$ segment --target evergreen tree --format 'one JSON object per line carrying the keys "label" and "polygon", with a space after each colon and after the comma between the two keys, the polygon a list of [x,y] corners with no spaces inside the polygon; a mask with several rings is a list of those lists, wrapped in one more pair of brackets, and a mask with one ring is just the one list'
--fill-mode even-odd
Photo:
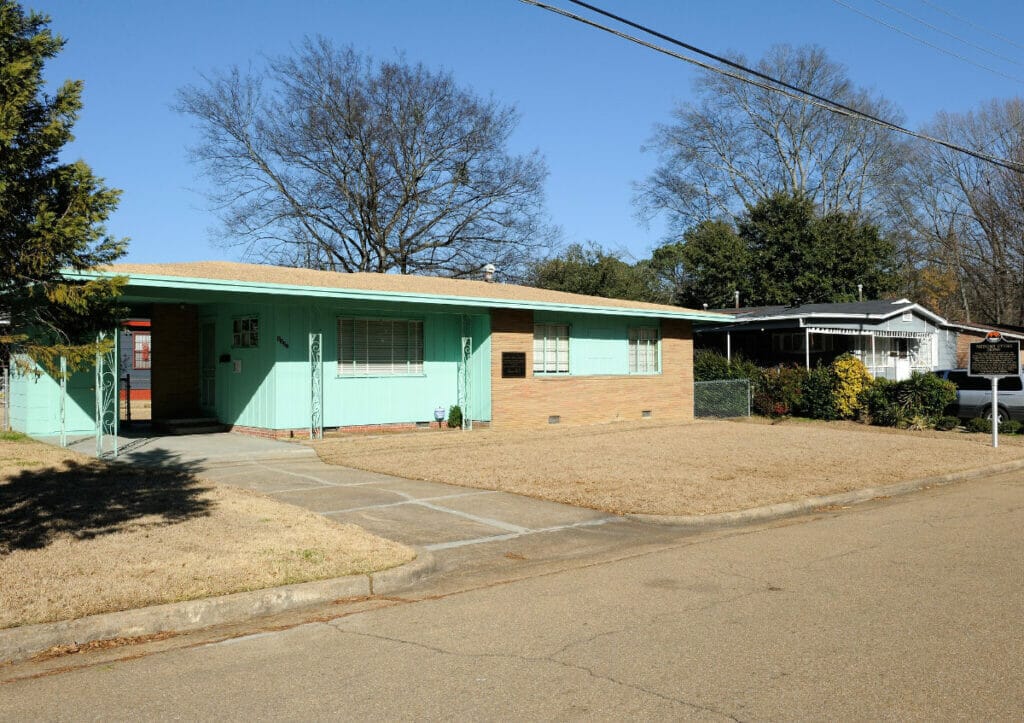
{"label": "evergreen tree", "polygon": [[632,265],[620,259],[617,255],[605,252],[599,245],[591,244],[586,247],[579,244],[572,244],[565,249],[562,255],[532,263],[528,268],[526,283],[535,287],[566,292],[610,298],[666,303],[669,297],[659,286],[659,282],[647,260]]}
{"label": "evergreen tree", "polygon": [[115,300],[125,279],[102,279],[74,283],[63,280],[61,269],[84,270],[108,264],[124,254],[127,240],[111,238],[103,225],[117,203],[120,191],[106,187],[82,160],[62,164],[58,157],[61,148],[73,138],[71,129],[81,107],[82,82],[66,81],[50,96],[44,91],[43,65],[63,48],[65,41],[48,30],[49,17],[25,11],[13,0],[0,0],[0,315],[9,315],[10,333],[0,337],[0,343],[10,351],[25,352],[52,372],[63,355],[72,369],[88,367],[97,351],[109,347],[113,340],[97,343],[97,330],[114,330],[120,313]]}

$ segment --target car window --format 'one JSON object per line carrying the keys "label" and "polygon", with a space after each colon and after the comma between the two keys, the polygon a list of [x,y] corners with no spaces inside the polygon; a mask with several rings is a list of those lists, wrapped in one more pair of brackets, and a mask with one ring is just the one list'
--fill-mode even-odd
{"label": "car window", "polygon": [[1012,377],[1007,377],[1000,379],[998,387],[1000,391],[1022,391],[1021,377],[1017,376]]}

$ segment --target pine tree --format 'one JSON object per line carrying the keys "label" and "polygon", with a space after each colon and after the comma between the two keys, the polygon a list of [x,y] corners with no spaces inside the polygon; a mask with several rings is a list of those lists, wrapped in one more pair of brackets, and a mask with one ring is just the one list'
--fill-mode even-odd
{"label": "pine tree", "polygon": [[0,0],[0,316],[9,316],[10,331],[0,337],[0,345],[8,351],[25,353],[52,372],[63,355],[70,369],[89,367],[97,350],[108,348],[112,341],[97,342],[97,330],[114,330],[120,314],[116,299],[125,280],[119,277],[83,282],[68,282],[61,276],[62,269],[85,270],[106,265],[124,254],[127,240],[109,237],[103,224],[116,206],[121,192],[107,187],[82,160],[60,163],[59,152],[73,138],[71,129],[81,108],[81,81],[65,81],[52,96],[44,92],[43,63],[56,56],[66,42],[48,29],[49,17],[33,12],[26,12],[13,0]]}

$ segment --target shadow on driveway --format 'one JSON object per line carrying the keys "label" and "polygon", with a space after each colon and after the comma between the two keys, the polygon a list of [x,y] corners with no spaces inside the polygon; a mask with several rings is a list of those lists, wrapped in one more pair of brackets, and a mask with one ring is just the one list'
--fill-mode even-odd
{"label": "shadow on driveway", "polygon": [[144,524],[151,527],[170,525],[209,514],[212,503],[202,497],[212,486],[195,476],[195,464],[182,461],[175,455],[153,450],[146,453],[146,467],[117,463],[67,461],[63,469],[52,467],[22,471],[5,483],[0,481],[0,555],[19,550],[44,548],[60,535],[70,535],[78,539],[88,539],[118,532],[148,517]]}

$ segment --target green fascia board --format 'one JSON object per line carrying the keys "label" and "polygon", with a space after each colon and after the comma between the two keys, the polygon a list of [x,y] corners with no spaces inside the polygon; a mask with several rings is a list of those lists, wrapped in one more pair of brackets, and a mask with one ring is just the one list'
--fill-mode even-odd
{"label": "green fascia board", "polygon": [[[690,310],[670,311],[634,308],[488,298],[347,289],[331,287],[311,287],[229,280],[146,274],[128,274],[129,281],[126,296],[132,296],[136,286],[195,291],[213,291],[329,299],[386,302],[400,302],[449,306],[561,311],[588,314],[653,318],[669,318],[700,322],[729,323],[733,318],[719,313]],[[69,280],[87,280],[117,275],[103,272],[65,270],[62,275]]]}

